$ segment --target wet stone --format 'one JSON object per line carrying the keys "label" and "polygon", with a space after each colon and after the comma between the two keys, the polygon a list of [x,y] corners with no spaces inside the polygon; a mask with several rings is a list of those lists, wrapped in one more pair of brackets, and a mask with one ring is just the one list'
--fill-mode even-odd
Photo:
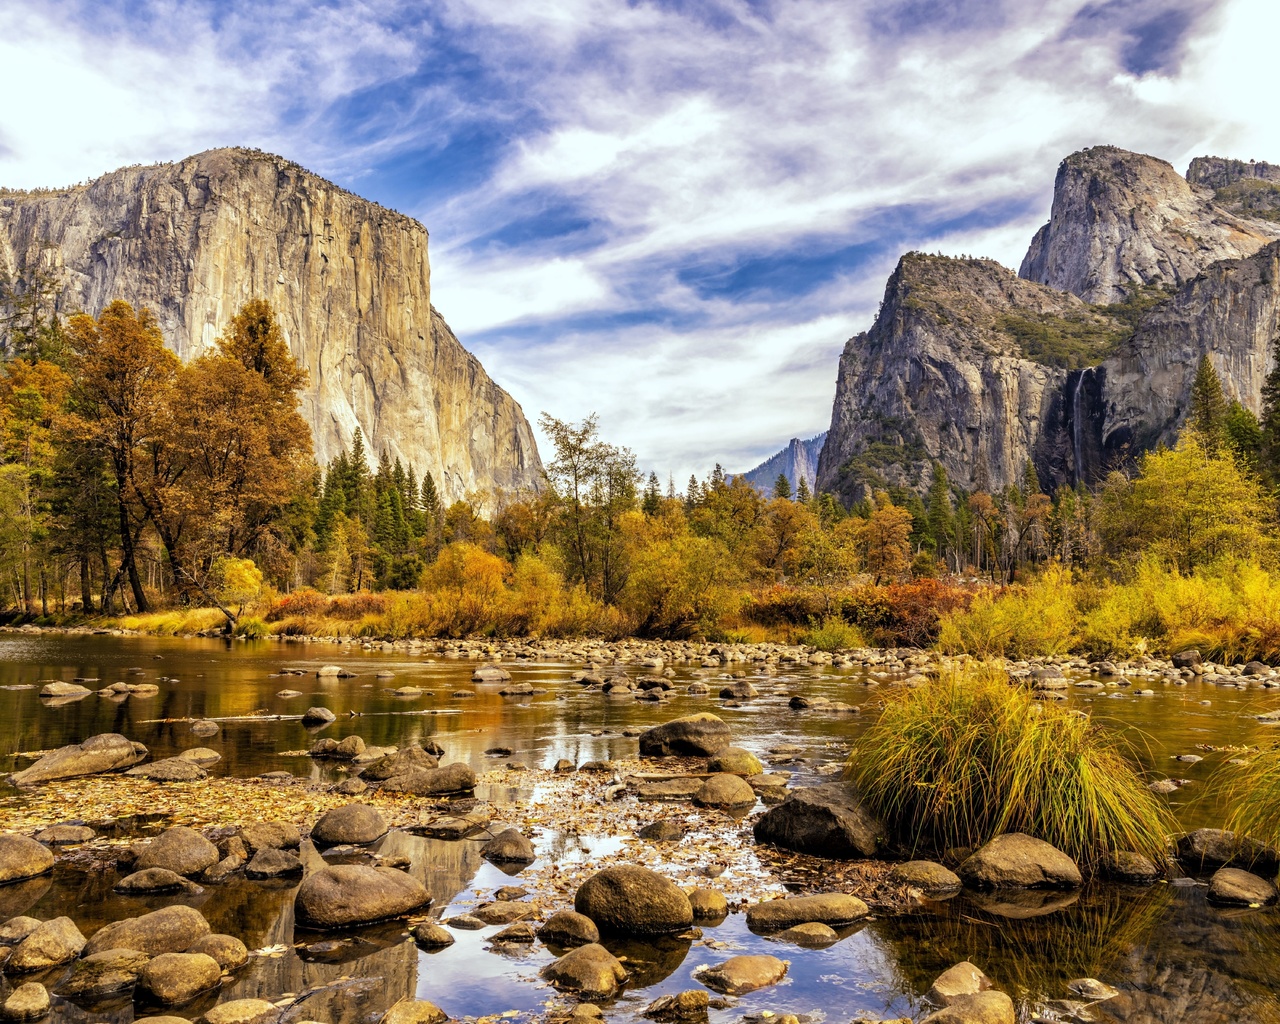
{"label": "wet stone", "polygon": [[599,942],[600,935],[595,923],[590,918],[574,911],[563,910],[553,913],[537,932],[539,939],[547,944],[567,948]]}
{"label": "wet stone", "polygon": [[216,933],[203,936],[192,944],[187,951],[197,953],[203,953],[213,958],[224,972],[238,970],[248,962],[248,950],[241,940],[231,935]]}
{"label": "wet stone", "polygon": [[220,983],[222,970],[214,959],[203,953],[165,953],[157,956],[146,964],[138,974],[138,994],[143,1000],[166,1006],[180,1005],[190,1002],[198,995],[216,988]]}
{"label": "wet stone", "polygon": [[435,921],[423,921],[413,927],[412,932],[415,943],[423,948],[436,949],[448,947],[456,941],[448,931]]}
{"label": "wet stone", "polygon": [[220,1003],[205,1013],[201,1019],[201,1024],[271,1024],[279,1018],[281,1010],[269,1001],[257,998],[243,998]]}
{"label": "wet stone", "polygon": [[574,991],[584,998],[611,999],[628,977],[626,970],[613,954],[598,944],[587,944],[574,949],[543,969],[542,975],[558,988]]}
{"label": "wet stone", "polygon": [[789,966],[788,962],[769,955],[746,955],[733,957],[723,963],[697,972],[698,980],[713,990],[729,995],[741,995],[777,984],[785,977]]}
{"label": "wet stone", "polygon": [[637,837],[653,842],[678,842],[685,837],[685,828],[676,822],[665,818],[653,822],[637,831]]}
{"label": "wet stone", "polygon": [[50,1006],[50,997],[44,986],[37,982],[27,982],[16,987],[0,1005],[0,1019],[16,1022],[38,1020],[48,1013]]}
{"label": "wet stone", "polygon": [[839,940],[839,934],[828,925],[817,922],[809,922],[796,925],[774,934],[773,939],[805,947],[816,948],[824,948],[833,944]]}
{"label": "wet stone", "polygon": [[69,997],[91,1000],[100,999],[132,989],[136,983],[141,970],[151,958],[149,954],[140,951],[127,949],[111,949],[92,954],[77,962],[70,977],[58,987],[59,994]]}
{"label": "wet stone", "polygon": [[394,1004],[381,1019],[381,1024],[441,1024],[448,1019],[448,1015],[439,1007],[430,1001],[411,998],[405,998]]}
{"label": "wet stone", "polygon": [[319,846],[333,846],[346,844],[365,845],[375,842],[388,832],[387,824],[381,813],[374,808],[362,803],[354,803],[329,810],[317,821],[311,832],[311,839]]}

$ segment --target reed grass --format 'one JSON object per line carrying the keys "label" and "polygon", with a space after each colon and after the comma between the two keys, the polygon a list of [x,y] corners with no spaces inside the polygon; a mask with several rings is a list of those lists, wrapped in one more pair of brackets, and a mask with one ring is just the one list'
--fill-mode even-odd
{"label": "reed grass", "polygon": [[1215,783],[1224,792],[1226,805],[1230,808],[1226,828],[1273,847],[1280,846],[1280,747],[1273,747],[1236,759],[1237,763],[1226,763],[1215,774]]}
{"label": "reed grass", "polygon": [[1101,728],[1086,716],[1035,700],[1029,691],[1011,685],[1004,672],[989,665],[954,671],[946,677],[887,699],[877,721],[863,734],[849,758],[848,773],[866,806],[879,816],[901,844],[913,851],[943,852],[954,847],[975,847],[1004,832],[1023,832],[1045,840],[1090,868],[1106,851],[1136,851],[1163,863],[1175,823],[1168,811],[1146,787],[1136,755],[1126,736]]}

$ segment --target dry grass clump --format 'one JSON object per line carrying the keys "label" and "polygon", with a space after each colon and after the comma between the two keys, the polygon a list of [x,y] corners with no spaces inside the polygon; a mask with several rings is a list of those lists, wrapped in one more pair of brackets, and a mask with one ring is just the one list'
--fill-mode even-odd
{"label": "dry grass clump", "polygon": [[1033,699],[1029,691],[1012,686],[1003,671],[983,666],[958,673],[888,699],[879,718],[860,739],[850,758],[848,772],[865,804],[882,819],[898,841],[910,849],[941,852],[951,848],[976,846],[1003,832],[1023,832],[1045,840],[1089,867],[1106,851],[1137,851],[1162,862],[1175,824],[1168,811],[1147,788],[1135,757],[1123,738],[1096,725],[1090,718]]}

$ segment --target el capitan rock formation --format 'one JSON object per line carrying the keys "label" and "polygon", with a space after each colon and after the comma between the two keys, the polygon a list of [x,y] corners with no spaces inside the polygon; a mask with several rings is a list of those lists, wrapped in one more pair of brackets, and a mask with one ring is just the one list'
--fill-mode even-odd
{"label": "el capitan rock formation", "polygon": [[185,360],[206,352],[246,300],[261,297],[272,303],[293,355],[311,374],[301,411],[312,429],[317,459],[323,465],[349,443],[358,425],[374,458],[384,450],[421,474],[430,470],[444,499],[453,501],[476,489],[538,487],[543,473],[533,433],[519,406],[460,344],[431,302],[427,231],[419,222],[347,192],[281,157],[230,147],[211,150],[174,163],[119,169],[80,187],[30,192],[0,191],[0,273],[14,279],[41,268],[56,275],[59,312],[97,312],[116,297],[154,309],[168,345]]}

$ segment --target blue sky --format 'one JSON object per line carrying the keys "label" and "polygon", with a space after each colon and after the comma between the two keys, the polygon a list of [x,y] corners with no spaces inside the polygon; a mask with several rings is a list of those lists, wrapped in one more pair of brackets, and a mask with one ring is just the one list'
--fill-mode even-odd
{"label": "blue sky", "polygon": [[795,436],[812,436],[828,425],[839,352],[846,338],[869,325],[894,262],[905,249],[989,255],[1015,268],[1035,228],[1046,219],[1054,172],[1063,155],[1104,142],[1165,157],[1179,169],[1203,153],[1280,161],[1280,132],[1269,75],[1280,10],[1273,0],[705,0],[444,0],[435,4],[392,0],[8,0],[0,9],[0,90],[11,99],[0,113],[0,186],[25,187],[76,182],[125,164],[172,160],[216,145],[251,145],[281,153],[365,196],[420,218],[431,232],[434,305],[527,412],[575,419],[596,410],[607,438],[635,449],[642,465],[683,479],[716,463],[745,470]]}

